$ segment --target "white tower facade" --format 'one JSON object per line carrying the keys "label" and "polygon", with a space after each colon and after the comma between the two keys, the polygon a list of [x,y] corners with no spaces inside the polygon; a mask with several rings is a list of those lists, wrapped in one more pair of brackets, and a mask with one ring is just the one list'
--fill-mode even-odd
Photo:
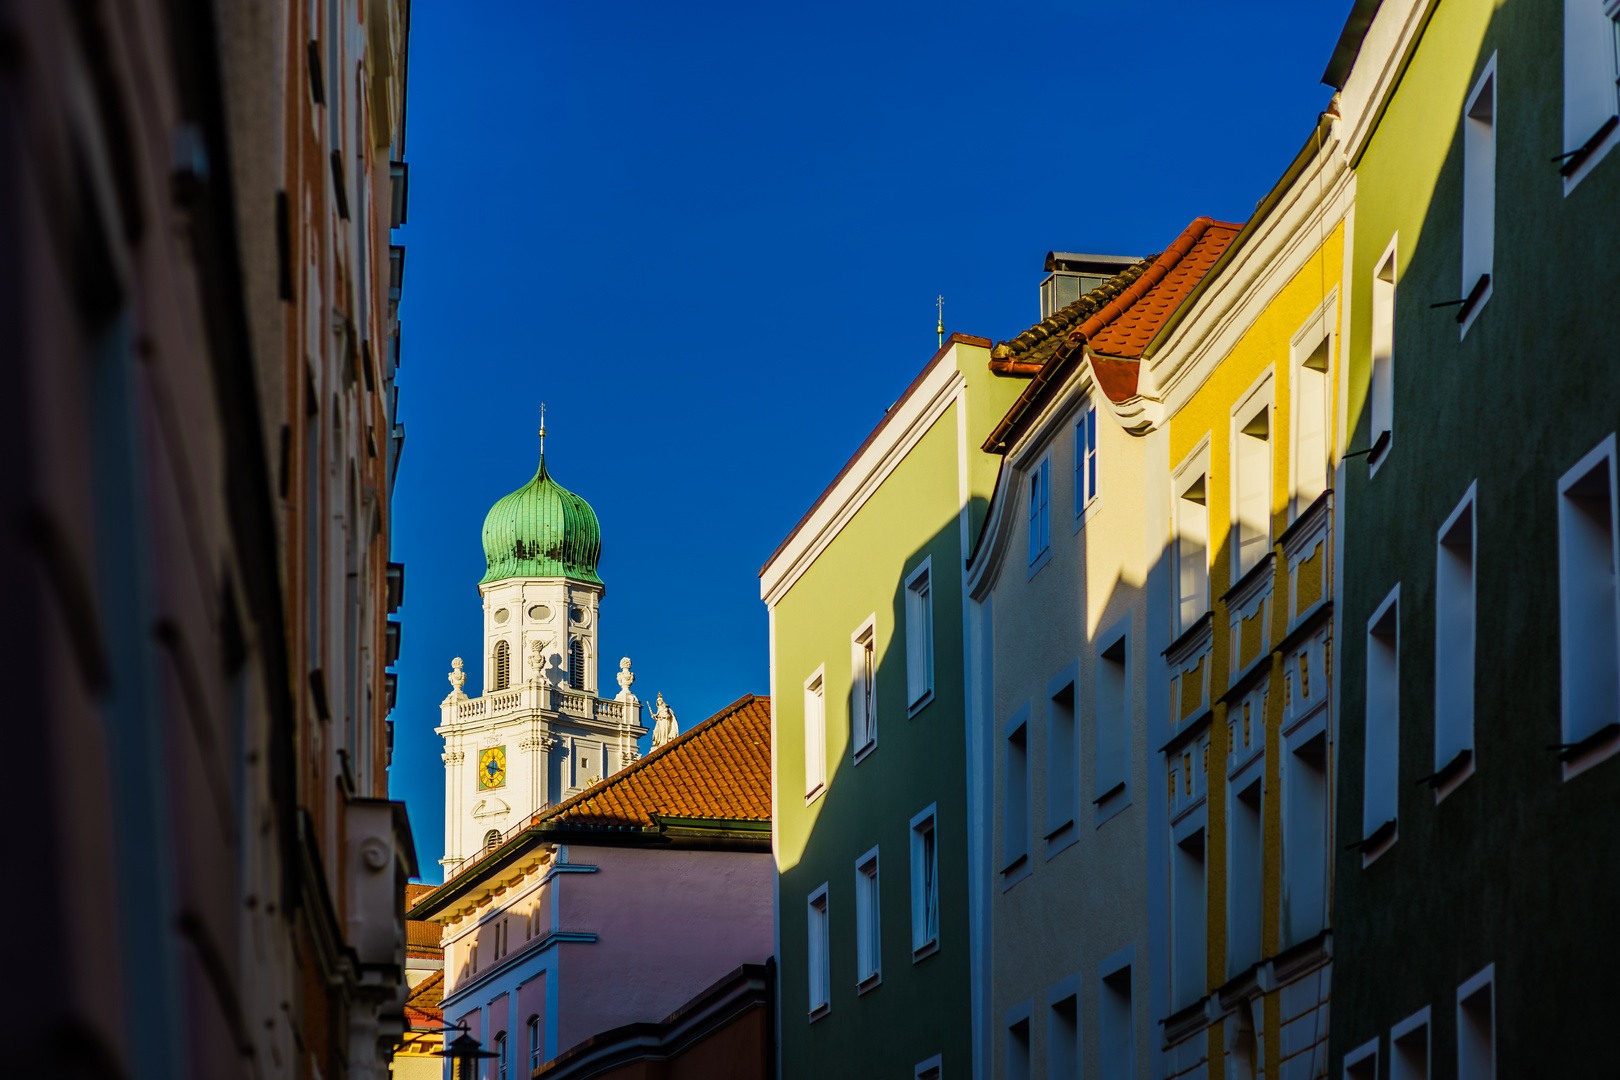
{"label": "white tower facade", "polygon": [[588,504],[549,477],[543,455],[534,479],[493,506],[483,526],[487,573],[478,586],[483,603],[483,695],[470,699],[463,691],[465,661],[455,658],[449,678],[453,689],[441,704],[440,736],[445,740],[445,864],[447,877],[505,836],[528,824],[534,814],[558,803],[636,760],[642,727],[629,659],[620,660],[615,697],[599,696],[599,623],[605,587],[595,572],[600,552],[600,525]]}

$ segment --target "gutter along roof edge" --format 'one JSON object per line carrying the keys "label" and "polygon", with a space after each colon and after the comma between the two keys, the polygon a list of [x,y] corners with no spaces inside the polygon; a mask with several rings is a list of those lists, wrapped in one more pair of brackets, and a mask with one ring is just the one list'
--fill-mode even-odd
{"label": "gutter along roof edge", "polygon": [[966,344],[991,349],[994,343],[983,337],[953,332],[921,370],[830,482],[762,565],[757,576],[764,577],[771,565],[780,557],[860,459],[955,344]]}

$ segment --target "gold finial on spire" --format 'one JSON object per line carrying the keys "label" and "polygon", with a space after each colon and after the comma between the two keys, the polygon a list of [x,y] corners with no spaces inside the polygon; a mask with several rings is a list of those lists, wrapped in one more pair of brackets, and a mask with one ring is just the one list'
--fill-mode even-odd
{"label": "gold finial on spire", "polygon": [[541,421],[538,433],[541,441],[540,447],[542,458],[544,453],[544,439],[546,434],[545,421],[545,404],[543,401],[540,407]]}
{"label": "gold finial on spire", "polygon": [[943,296],[939,295],[936,301],[936,305],[938,313],[938,319],[937,328],[939,347],[943,348]]}

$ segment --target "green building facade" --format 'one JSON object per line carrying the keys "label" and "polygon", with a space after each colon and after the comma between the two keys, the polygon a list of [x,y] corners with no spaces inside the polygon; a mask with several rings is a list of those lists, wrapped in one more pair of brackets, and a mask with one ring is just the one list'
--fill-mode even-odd
{"label": "green building facade", "polygon": [[978,436],[1003,415],[1022,385],[990,375],[987,339],[953,334],[761,570],[761,594],[770,612],[774,743],[773,788],[781,1077],[970,1075],[971,1036],[967,764],[965,728],[962,578],[965,551],[981,524],[996,478],[997,459],[978,450]]}
{"label": "green building facade", "polygon": [[1620,423],[1620,158],[1616,142],[1617,5],[1599,0],[1366,0],[1357,4],[1326,80],[1338,87],[1357,189],[1346,259],[1349,451],[1341,478],[1342,608],[1335,620],[1341,655],[1331,1077],[1612,1075],[1620,1058],[1611,1021],[1620,893],[1620,609],[1616,609],[1616,430]]}

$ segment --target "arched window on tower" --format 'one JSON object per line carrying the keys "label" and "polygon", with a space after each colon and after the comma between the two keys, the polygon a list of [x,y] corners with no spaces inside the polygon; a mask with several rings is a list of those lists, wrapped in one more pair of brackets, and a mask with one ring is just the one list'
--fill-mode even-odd
{"label": "arched window on tower", "polygon": [[510,649],[507,641],[503,640],[495,645],[494,662],[493,689],[497,691],[507,689],[510,684]]}
{"label": "arched window on tower", "polygon": [[483,847],[485,853],[493,851],[501,845],[501,833],[497,830],[491,829],[485,834]]}
{"label": "arched window on tower", "polygon": [[585,656],[583,643],[580,638],[574,637],[570,643],[569,678],[570,686],[576,690],[585,690]]}

